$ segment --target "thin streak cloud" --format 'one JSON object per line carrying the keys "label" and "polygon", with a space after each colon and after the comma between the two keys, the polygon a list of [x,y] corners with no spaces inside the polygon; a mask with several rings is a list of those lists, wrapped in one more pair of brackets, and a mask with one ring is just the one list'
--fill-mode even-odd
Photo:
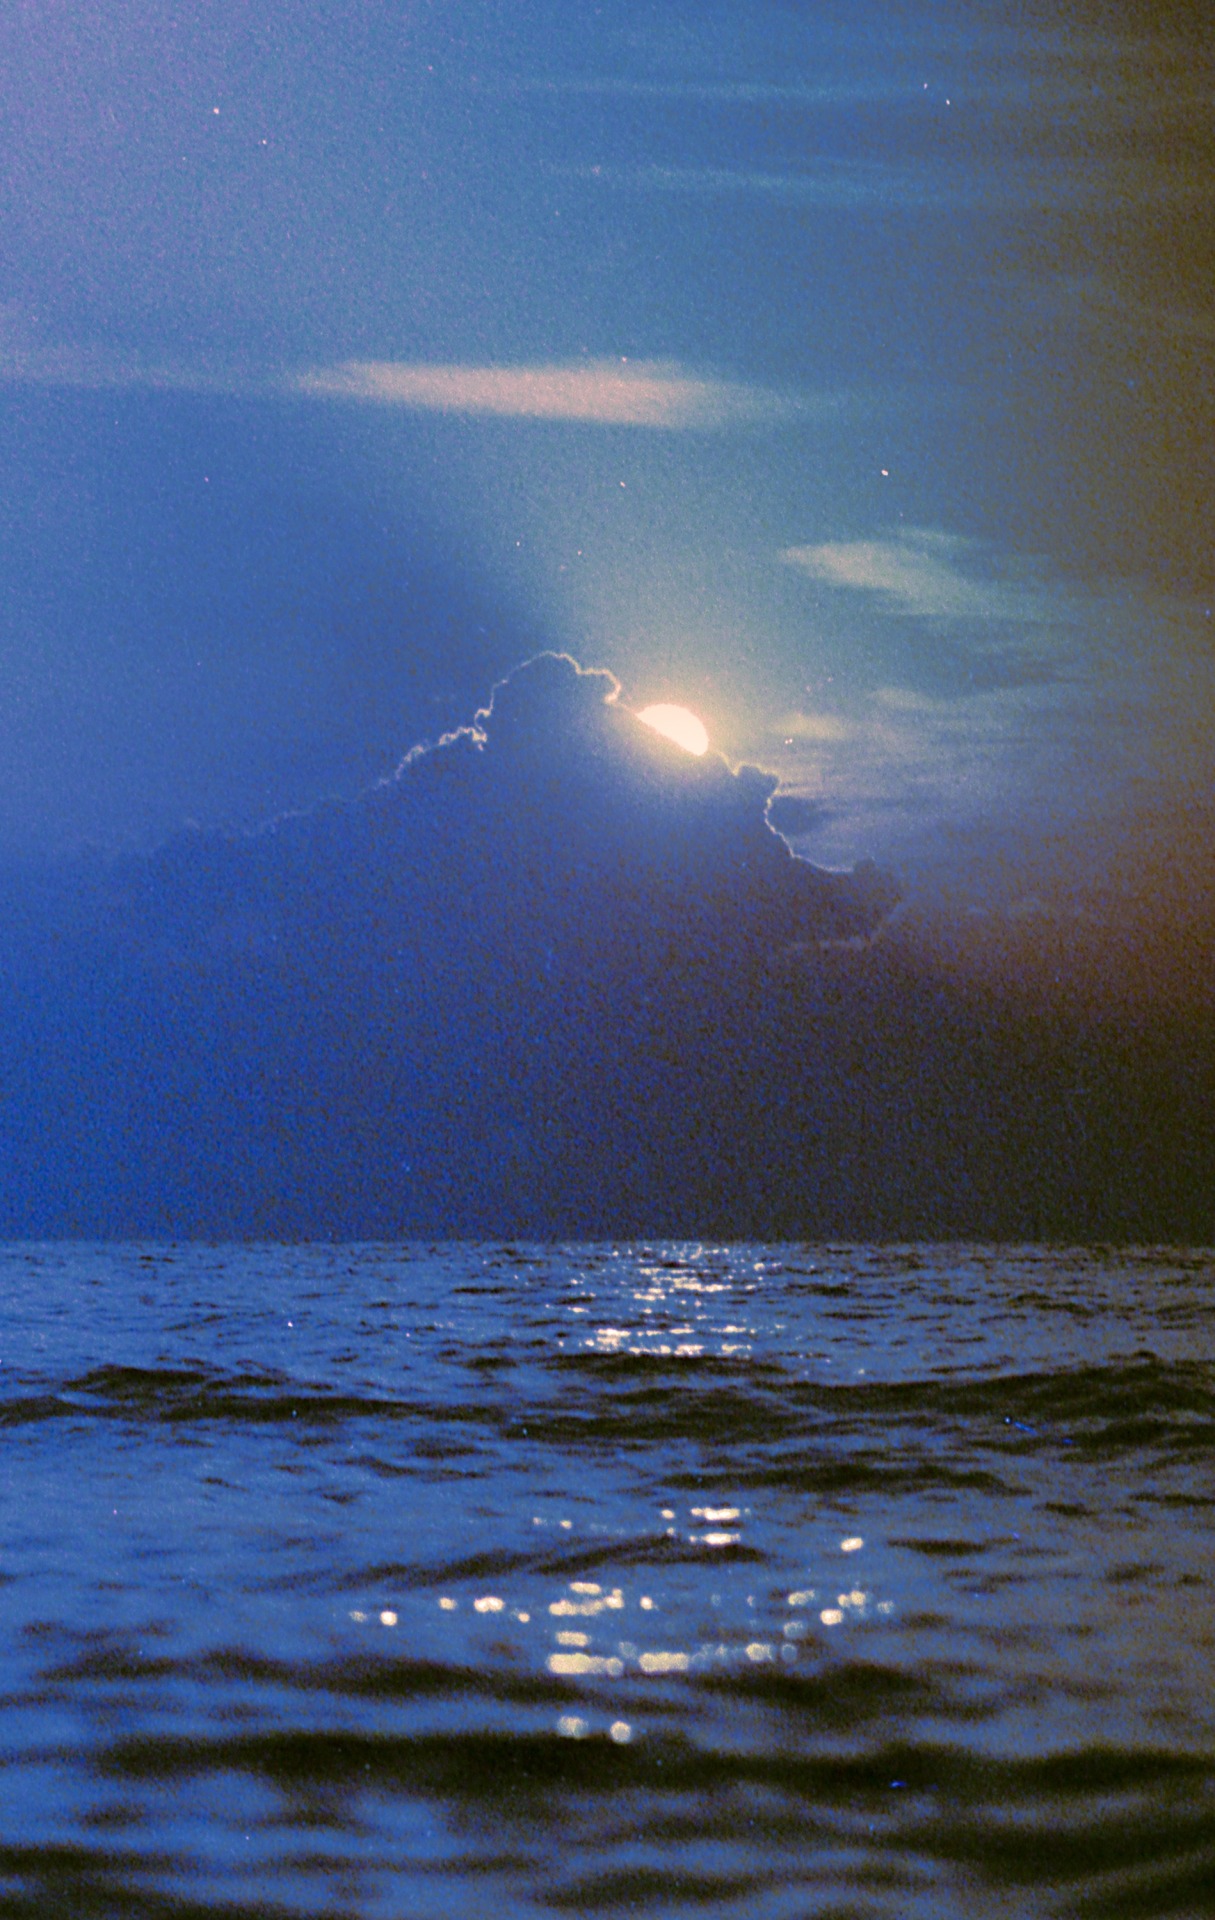
{"label": "thin streak cloud", "polygon": [[786,740],[814,744],[834,744],[847,740],[853,731],[850,724],[835,714],[794,709],[782,713],[769,723],[768,732]]}
{"label": "thin streak cloud", "polygon": [[352,361],[287,374],[152,363],[71,346],[32,349],[0,345],[0,385],[36,385],[76,389],[177,391],[253,397],[289,394],[368,403],[414,411],[666,430],[711,430],[794,421],[835,406],[837,397],[808,398],[688,373],[674,363],[610,360],[560,365],[510,366],[437,365],[388,361]]}
{"label": "thin streak cloud", "polygon": [[308,372],[297,379],[297,390],[320,397],[356,400],[421,411],[673,430],[715,428],[776,421],[802,412],[802,403],[759,388],[697,377],[670,363],[604,360],[567,365],[509,366],[428,365],[390,361],[353,361]]}
{"label": "thin streak cloud", "polygon": [[471,91],[505,97],[522,94],[702,101],[718,104],[781,104],[812,107],[850,103],[883,102],[917,98],[916,84],[899,78],[792,84],[732,81],[692,81],[668,79],[638,79],[615,75],[587,76],[504,76],[487,79],[478,77],[469,83]]}
{"label": "thin streak cloud", "polygon": [[232,396],[250,396],[276,390],[280,384],[263,375],[224,367],[162,363],[75,345],[37,346],[7,344],[0,337],[0,385],[30,385],[77,390],[126,390],[210,393]]}
{"label": "thin streak cloud", "polygon": [[650,165],[631,167],[595,165],[552,169],[554,175],[627,191],[703,194],[748,194],[826,206],[904,205],[925,206],[934,204],[949,190],[924,173],[874,164],[827,161],[805,170]]}
{"label": "thin streak cloud", "polygon": [[942,163],[900,167],[878,162],[825,161],[807,170],[652,165],[624,168],[600,165],[551,169],[553,176],[585,180],[627,191],[661,191],[700,194],[753,194],[807,205],[857,207],[1063,210],[1101,204],[1113,191],[1127,206],[1204,205],[1212,198],[1208,180],[1182,165],[1113,163],[1087,177],[1078,177],[1068,162],[1039,161],[1021,165],[1010,159],[998,165],[972,167],[962,173]]}

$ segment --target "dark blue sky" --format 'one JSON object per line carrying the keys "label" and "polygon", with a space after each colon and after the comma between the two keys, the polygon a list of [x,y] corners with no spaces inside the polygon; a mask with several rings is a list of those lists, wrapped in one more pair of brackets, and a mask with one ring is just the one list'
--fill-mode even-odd
{"label": "dark blue sky", "polygon": [[542,646],[615,671],[628,702],[685,701],[729,757],[760,762],[820,806],[804,852],[833,865],[871,853],[923,885],[952,877],[972,904],[1013,906],[1055,879],[1095,885],[1114,851],[1137,887],[1176,829],[1186,850],[1203,843],[1213,760],[1212,354],[1210,37],[1130,8],[585,4],[197,5],[67,3],[10,9],[0,39],[6,81],[0,197],[7,240],[0,332],[0,849],[21,854],[80,843],[148,844],[184,820],[245,822],[367,785],[413,743],[469,718],[498,676]]}
{"label": "dark blue sky", "polygon": [[[1127,8],[534,2],[336,6],[66,2],[9,9],[2,24],[0,386],[0,1228],[11,1234],[703,1233],[1198,1238],[1211,1233],[1215,1025],[1212,106],[1209,30]],[[629,713],[661,700],[694,709],[718,751],[694,761]]]}

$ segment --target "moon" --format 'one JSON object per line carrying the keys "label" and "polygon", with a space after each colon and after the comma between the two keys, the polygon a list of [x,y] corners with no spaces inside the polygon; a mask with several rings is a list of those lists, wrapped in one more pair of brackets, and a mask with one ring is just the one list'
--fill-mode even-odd
{"label": "moon", "polygon": [[697,756],[703,755],[710,744],[706,729],[698,717],[685,707],[675,704],[659,703],[647,707],[636,715],[641,722],[673,741],[686,751]]}

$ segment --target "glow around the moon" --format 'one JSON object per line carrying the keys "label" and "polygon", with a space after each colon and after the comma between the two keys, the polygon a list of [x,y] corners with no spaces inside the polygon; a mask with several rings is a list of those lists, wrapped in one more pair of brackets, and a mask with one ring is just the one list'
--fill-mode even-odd
{"label": "glow around the moon", "polygon": [[685,750],[695,755],[703,755],[708,748],[709,738],[704,725],[696,715],[680,705],[661,703],[649,706],[638,713],[638,720],[672,740]]}

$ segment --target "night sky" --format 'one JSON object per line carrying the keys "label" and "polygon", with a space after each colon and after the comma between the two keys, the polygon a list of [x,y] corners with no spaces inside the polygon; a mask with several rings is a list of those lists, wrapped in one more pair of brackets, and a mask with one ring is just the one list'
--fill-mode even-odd
{"label": "night sky", "polygon": [[[1215,783],[1215,341],[1211,35],[1200,8],[732,4],[569,0],[332,6],[65,2],[11,7],[0,27],[3,261],[0,319],[0,849],[7,918],[3,1217],[10,1231],[650,1230],[1201,1234],[1215,1232]],[[703,719],[715,749],[697,773],[637,745],[626,710],[678,701]],[[402,1198],[430,1139],[427,1205]],[[208,1113],[211,1145],[182,1144]]]}

